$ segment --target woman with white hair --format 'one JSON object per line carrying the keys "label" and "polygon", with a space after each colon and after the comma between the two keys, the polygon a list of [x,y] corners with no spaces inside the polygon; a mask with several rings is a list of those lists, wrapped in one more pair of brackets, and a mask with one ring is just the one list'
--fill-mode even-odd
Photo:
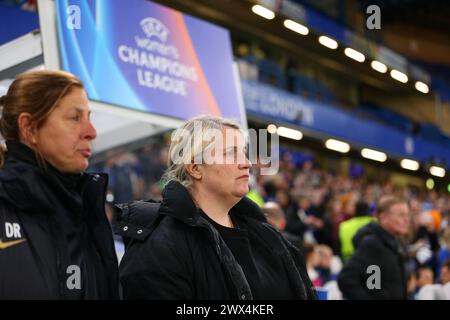
{"label": "woman with white hair", "polygon": [[249,192],[248,181],[251,164],[246,155],[246,143],[245,134],[237,123],[219,117],[201,116],[188,121],[173,133],[169,153],[169,166],[165,176],[166,185],[162,193],[163,199],[161,203],[139,201],[118,206],[116,231],[124,237],[127,247],[120,267],[124,299],[315,299],[315,293],[306,272],[304,260],[298,250],[283,238],[280,233],[268,224],[260,208],[245,196]]}

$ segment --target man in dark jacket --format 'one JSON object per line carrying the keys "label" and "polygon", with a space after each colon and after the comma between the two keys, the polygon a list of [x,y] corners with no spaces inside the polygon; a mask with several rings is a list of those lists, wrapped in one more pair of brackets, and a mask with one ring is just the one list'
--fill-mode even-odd
{"label": "man in dark jacket", "polygon": [[377,208],[377,216],[379,223],[372,223],[360,229],[353,239],[354,244],[357,249],[355,253],[346,264],[340,274],[338,280],[339,287],[345,299],[377,300],[382,299],[391,299],[396,300],[407,299],[407,287],[405,265],[406,253],[398,237],[404,236],[408,233],[410,217],[409,209],[405,200],[391,196],[385,196],[380,199]]}
{"label": "man in dark jacket", "polygon": [[107,181],[107,176],[93,175],[85,173],[73,175],[63,174],[49,166],[47,172],[38,166],[33,151],[19,142],[9,142],[6,163],[0,171],[0,299],[118,299],[118,266],[109,224],[104,213],[104,203]]}

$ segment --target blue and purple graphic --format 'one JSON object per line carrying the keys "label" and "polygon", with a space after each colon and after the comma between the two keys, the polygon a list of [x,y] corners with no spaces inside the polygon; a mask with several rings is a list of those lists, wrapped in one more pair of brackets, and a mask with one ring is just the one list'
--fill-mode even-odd
{"label": "blue and purple graphic", "polygon": [[[201,114],[209,114],[237,119],[241,118],[238,96],[233,75],[233,61],[229,34],[227,30],[160,5],[144,0],[113,1],[107,0],[61,0],[57,2],[57,20],[61,68],[78,76],[84,83],[90,99],[134,109],[184,119]],[[78,18],[77,24],[72,22]]]}

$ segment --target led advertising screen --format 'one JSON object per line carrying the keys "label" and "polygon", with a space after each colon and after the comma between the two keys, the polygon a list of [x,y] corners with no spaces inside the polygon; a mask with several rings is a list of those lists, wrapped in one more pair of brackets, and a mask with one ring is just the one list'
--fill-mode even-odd
{"label": "led advertising screen", "polygon": [[233,60],[229,34],[227,30],[169,8],[145,0],[114,1],[102,0],[57,0],[57,25],[61,68],[78,76],[84,83],[90,99],[142,111],[183,119],[202,114],[209,114],[237,119],[241,118],[238,93],[233,72]]}

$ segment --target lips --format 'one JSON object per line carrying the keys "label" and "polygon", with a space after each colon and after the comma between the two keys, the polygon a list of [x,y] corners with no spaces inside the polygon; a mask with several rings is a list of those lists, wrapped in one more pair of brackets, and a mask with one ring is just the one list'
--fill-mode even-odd
{"label": "lips", "polygon": [[91,156],[92,154],[92,153],[91,149],[81,149],[80,152],[83,156],[87,158]]}
{"label": "lips", "polygon": [[243,175],[238,178],[239,179],[248,179],[249,177],[249,175]]}

